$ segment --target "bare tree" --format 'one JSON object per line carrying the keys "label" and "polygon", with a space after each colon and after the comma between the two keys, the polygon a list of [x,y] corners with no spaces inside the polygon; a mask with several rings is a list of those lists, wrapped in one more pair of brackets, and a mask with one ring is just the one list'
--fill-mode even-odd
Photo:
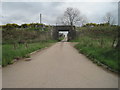
{"label": "bare tree", "polygon": [[88,18],[84,15],[85,16],[81,16],[81,19],[79,24],[81,24],[81,26],[86,25],[84,24],[88,23]]}
{"label": "bare tree", "polygon": [[68,18],[67,18],[63,16],[59,17],[57,19],[57,24],[69,25]]}
{"label": "bare tree", "polygon": [[[87,20],[85,16],[84,17],[82,16],[81,15],[79,10],[78,9],[69,7],[70,8],[67,8],[63,15],[63,16],[57,18],[57,22],[58,22],[65,25],[71,25],[72,26],[79,22],[82,23],[82,24],[86,22]],[[85,19],[86,19],[86,20],[85,21]]]}
{"label": "bare tree", "polygon": [[105,15],[104,20],[106,23],[110,23],[111,15],[111,13],[109,12]]}
{"label": "bare tree", "polygon": [[115,19],[112,14],[113,13],[110,12],[106,13],[106,14],[104,18],[103,17],[104,21],[105,22],[112,25],[116,23]]}
{"label": "bare tree", "polygon": [[[113,25],[117,23],[117,22],[114,16],[111,12],[108,12],[104,18],[104,21],[110,25]],[[113,40],[112,47],[116,47],[114,46],[116,41],[117,41],[117,43],[116,48],[120,48],[120,31],[118,29],[118,35],[115,35],[113,38]]]}

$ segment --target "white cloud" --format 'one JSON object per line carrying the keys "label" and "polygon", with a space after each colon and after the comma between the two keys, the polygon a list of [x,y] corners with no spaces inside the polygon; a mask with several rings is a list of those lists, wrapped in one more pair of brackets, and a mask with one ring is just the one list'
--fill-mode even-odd
{"label": "white cloud", "polygon": [[45,1],[41,0],[0,0],[3,2],[119,2],[119,0],[43,0]]}
{"label": "white cloud", "polygon": [[103,19],[103,15],[104,17],[107,12],[112,12],[116,18],[117,21],[117,2],[3,2],[2,5],[2,15],[3,17],[2,22],[3,24],[10,23],[15,23],[19,24],[26,23],[39,22],[39,14],[42,13],[42,22],[44,23],[51,24],[55,24],[56,22],[56,18],[62,14],[67,7],[71,7],[78,8],[81,12],[82,14],[87,16],[91,23],[92,22],[97,23],[101,23]]}

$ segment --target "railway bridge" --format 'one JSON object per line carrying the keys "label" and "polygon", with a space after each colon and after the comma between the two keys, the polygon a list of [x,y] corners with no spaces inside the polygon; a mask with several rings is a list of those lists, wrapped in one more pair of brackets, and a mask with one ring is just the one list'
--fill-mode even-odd
{"label": "railway bridge", "polygon": [[68,41],[74,39],[76,37],[76,33],[75,26],[67,25],[56,25],[58,26],[53,26],[53,38],[56,40],[58,40],[59,36],[59,32],[61,31],[65,31],[68,32],[67,39],[68,37]]}

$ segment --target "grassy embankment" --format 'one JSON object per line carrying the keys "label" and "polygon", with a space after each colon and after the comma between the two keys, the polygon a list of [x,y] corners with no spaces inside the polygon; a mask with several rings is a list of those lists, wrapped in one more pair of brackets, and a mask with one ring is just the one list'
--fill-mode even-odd
{"label": "grassy embankment", "polygon": [[2,46],[3,51],[2,54],[2,66],[5,66],[9,64],[12,64],[14,59],[19,58],[26,58],[30,57],[29,54],[30,53],[37,50],[50,46],[53,42],[54,43],[56,42],[51,40],[50,41],[44,42],[34,43],[30,43],[28,44],[28,48],[26,48],[24,44],[18,45],[17,44],[17,49],[14,49],[12,44],[6,44]]}
{"label": "grassy embankment", "polygon": [[[118,59],[120,56],[118,54],[119,51],[112,46],[114,39],[114,38],[117,34],[115,30],[117,28],[108,27],[106,31],[105,29],[107,28],[102,27],[103,30],[95,31],[94,30],[98,28],[100,29],[100,27],[94,27],[92,31],[88,30],[85,30],[79,31],[80,34],[76,40],[72,40],[75,42],[79,42],[76,46],[75,44],[75,48],[78,49],[79,52],[84,54],[89,58],[95,63],[97,63],[97,65],[101,65],[101,63],[116,71],[119,71],[120,72],[119,64]],[[116,39],[116,42],[113,44],[115,45],[117,41]],[[109,29],[113,29],[114,30],[109,30]]]}
{"label": "grassy embankment", "polygon": [[2,66],[7,66],[5,65],[12,64],[14,60],[15,59],[20,59],[22,57],[29,57],[29,55],[28,54],[32,52],[46,47],[50,45],[51,43],[55,42],[52,37],[51,33],[52,27],[47,25],[36,23],[33,23],[29,24],[24,24],[20,25],[14,24],[10,24],[2,25],[2,52],[3,50],[2,55]]}
{"label": "grassy embankment", "polygon": [[2,65],[2,45],[0,43],[0,65]]}

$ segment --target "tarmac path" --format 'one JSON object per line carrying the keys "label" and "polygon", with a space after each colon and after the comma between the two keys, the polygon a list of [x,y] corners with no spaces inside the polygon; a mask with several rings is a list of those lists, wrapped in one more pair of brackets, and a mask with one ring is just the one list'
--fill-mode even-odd
{"label": "tarmac path", "polygon": [[31,61],[29,61],[21,60],[17,62],[2,69],[2,73],[3,81],[2,79],[3,85],[2,83],[3,88],[118,88],[118,76],[108,71],[107,71],[93,63],[83,55],[78,53],[78,51],[74,48],[73,47],[70,42],[59,42],[46,49],[31,55]]}

